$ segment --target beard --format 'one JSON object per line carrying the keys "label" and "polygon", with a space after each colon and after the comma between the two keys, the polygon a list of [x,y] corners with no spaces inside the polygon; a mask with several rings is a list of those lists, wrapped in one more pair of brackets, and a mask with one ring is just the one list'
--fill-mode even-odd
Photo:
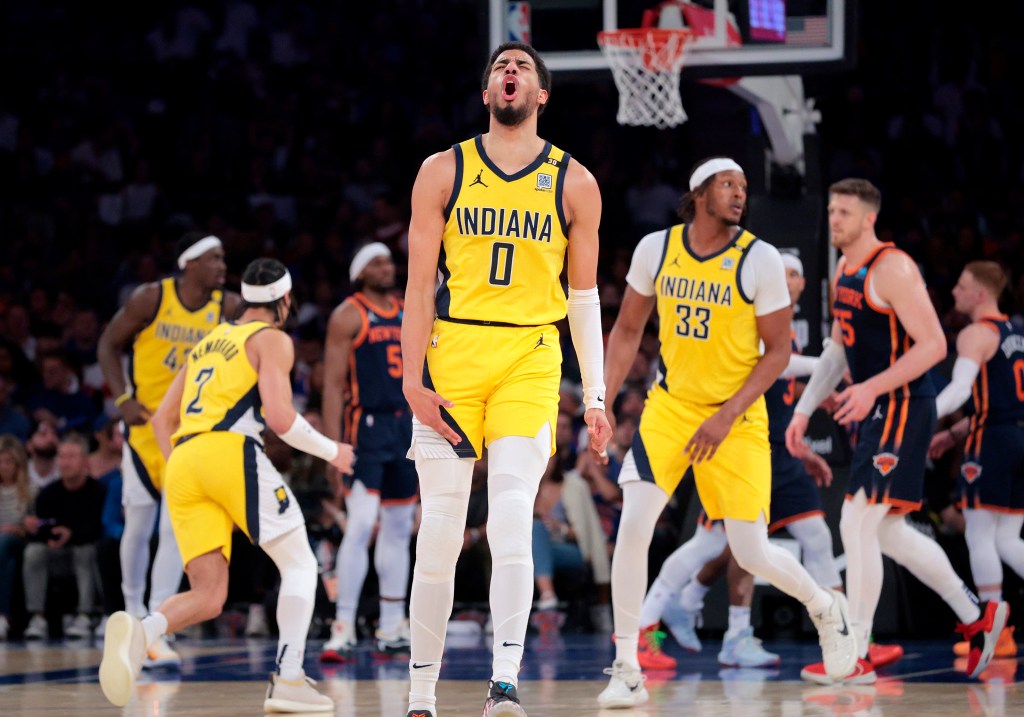
{"label": "beard", "polygon": [[518,126],[529,116],[530,110],[528,104],[524,103],[523,105],[516,107],[510,104],[503,107],[498,107],[493,104],[490,105],[492,116],[501,124],[505,126],[512,127]]}

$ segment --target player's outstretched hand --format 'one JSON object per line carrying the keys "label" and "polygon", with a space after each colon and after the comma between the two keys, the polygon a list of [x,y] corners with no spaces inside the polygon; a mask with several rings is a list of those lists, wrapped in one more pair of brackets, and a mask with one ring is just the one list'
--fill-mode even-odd
{"label": "player's outstretched hand", "polygon": [[354,451],[351,444],[338,442],[338,453],[333,460],[329,461],[330,465],[336,468],[343,474],[352,474],[355,460]]}
{"label": "player's outstretched hand", "polygon": [[436,392],[421,385],[411,387],[407,385],[403,387],[404,394],[414,415],[419,422],[431,428],[447,440],[454,446],[461,442],[461,438],[443,419],[440,412],[440,407],[452,408],[454,403],[444,398]]}
{"label": "player's outstretched hand", "polygon": [[587,425],[590,439],[590,449],[602,465],[608,464],[608,456],[607,447],[612,435],[612,428],[605,410],[598,408],[591,408],[586,411],[584,418]]}
{"label": "player's outstretched hand", "polygon": [[810,451],[810,450],[803,440],[806,433],[809,420],[807,415],[800,413],[794,413],[790,423],[786,430],[785,437],[786,448],[793,456],[803,460]]}

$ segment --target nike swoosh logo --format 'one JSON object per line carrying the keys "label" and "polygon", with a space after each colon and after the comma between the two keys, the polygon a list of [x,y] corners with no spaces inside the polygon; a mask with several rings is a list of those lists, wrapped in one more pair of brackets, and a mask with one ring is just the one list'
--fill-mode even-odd
{"label": "nike swoosh logo", "polygon": [[640,686],[639,682],[636,683],[631,685],[627,683],[626,684],[627,688],[632,692],[634,692],[638,690]]}
{"label": "nike swoosh logo", "polygon": [[522,647],[523,645],[517,643],[505,641],[502,644],[503,647],[516,646]]}
{"label": "nike swoosh logo", "polygon": [[425,663],[421,664],[417,663],[413,663],[412,665],[413,669],[419,669],[430,666],[433,663]]}
{"label": "nike swoosh logo", "polygon": [[841,629],[837,629],[837,631],[840,635],[847,636],[849,635],[849,630],[847,624],[844,619],[844,621],[843,625]]}

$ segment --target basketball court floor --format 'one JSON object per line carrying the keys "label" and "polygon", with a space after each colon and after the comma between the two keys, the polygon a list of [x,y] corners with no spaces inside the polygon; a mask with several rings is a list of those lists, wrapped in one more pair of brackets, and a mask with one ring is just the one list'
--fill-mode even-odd
{"label": "basketball court floor", "polygon": [[[719,644],[709,641],[701,655],[687,655],[672,646],[667,650],[680,659],[677,671],[647,676],[651,700],[644,708],[600,711],[594,699],[606,683],[601,671],[610,664],[614,650],[608,637],[572,634],[559,637],[529,636],[519,692],[530,717],[598,715],[602,717],[642,717],[668,715],[750,717],[869,716],[873,717],[950,716],[1007,717],[1024,714],[1024,689],[1016,684],[1020,658],[994,661],[979,681],[968,680],[950,650],[950,642],[907,642],[904,660],[882,671],[877,685],[866,687],[819,687],[799,680],[800,666],[819,657],[816,643],[768,642],[765,646],[783,655],[782,666],[773,670],[723,669],[715,662]],[[91,643],[0,643],[0,717],[119,714],[128,717],[180,717],[261,715],[266,676],[272,670],[276,643],[271,640],[230,640],[180,640],[177,644],[185,661],[181,672],[144,672],[132,703],[119,711],[104,700],[96,679],[101,650]],[[329,666],[316,663],[316,645],[310,643],[306,669],[336,702],[335,714],[347,717],[406,717],[407,661],[375,659],[367,645],[350,664]],[[491,659],[482,637],[450,643],[439,689],[439,717],[480,715]]]}

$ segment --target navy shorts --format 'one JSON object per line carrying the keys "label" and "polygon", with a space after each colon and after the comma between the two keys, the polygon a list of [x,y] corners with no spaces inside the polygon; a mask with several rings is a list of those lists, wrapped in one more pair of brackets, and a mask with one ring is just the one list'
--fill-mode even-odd
{"label": "navy shorts", "polygon": [[852,498],[859,490],[864,489],[869,504],[881,503],[890,505],[892,510],[905,513],[919,509],[922,502],[925,467],[928,449],[936,422],[935,398],[931,397],[890,399],[886,397],[879,400],[858,428],[858,441],[852,457],[850,478],[847,495]]}
{"label": "navy shorts", "polygon": [[414,462],[406,457],[412,439],[412,415],[407,409],[395,412],[362,413],[359,417],[357,429],[349,438],[355,446],[356,461],[353,474],[345,476],[346,486],[351,488],[355,481],[361,482],[368,491],[379,493],[382,503],[412,502],[417,497],[418,483]]}
{"label": "navy shorts", "polygon": [[1012,424],[987,425],[975,433],[964,456],[958,481],[958,500],[960,508],[989,509],[1001,512],[1024,513],[1024,425]]}
{"label": "navy shorts", "polygon": [[805,468],[802,461],[790,454],[784,443],[772,443],[772,468],[771,521],[768,532],[774,532],[793,522],[816,515],[824,516],[819,490],[815,481]]}

